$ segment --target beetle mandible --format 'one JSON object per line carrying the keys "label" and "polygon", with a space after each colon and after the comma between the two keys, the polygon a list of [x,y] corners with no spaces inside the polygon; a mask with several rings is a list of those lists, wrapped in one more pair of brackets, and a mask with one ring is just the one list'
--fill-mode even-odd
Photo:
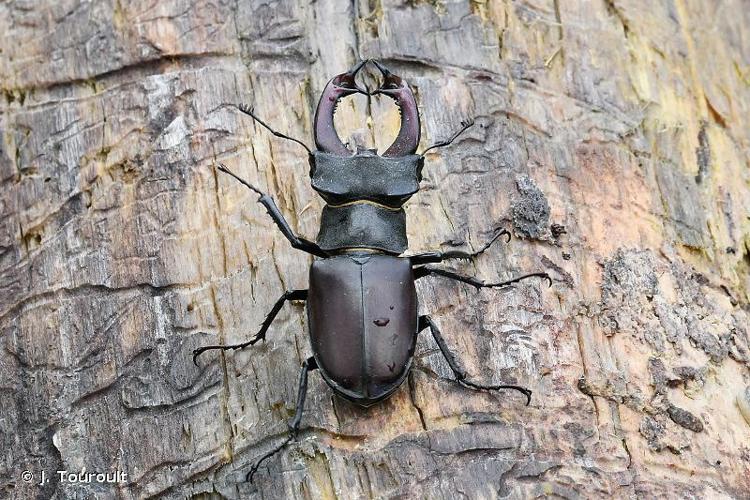
{"label": "beetle mandible", "polygon": [[[218,169],[234,178],[260,196],[258,200],[293,247],[316,256],[310,268],[308,289],[288,290],[274,304],[255,336],[243,343],[231,345],[209,345],[193,350],[193,362],[205,351],[243,349],[265,339],[266,332],[286,301],[306,301],[310,342],[313,355],[302,364],[299,378],[297,403],[288,438],[257,461],[246,476],[249,481],[262,462],[296,438],[300,426],[307,390],[308,372],[317,369],[335,393],[361,406],[370,406],[390,396],[404,382],[411,366],[418,333],[428,328],[459,384],[474,390],[512,389],[525,394],[529,405],[532,391],[516,385],[483,385],[469,381],[455,360],[433,319],[427,315],[419,316],[415,280],[430,275],[444,276],[479,288],[505,287],[530,277],[540,277],[553,282],[546,272],[530,273],[505,282],[488,283],[441,268],[428,265],[451,259],[471,259],[482,253],[501,236],[511,237],[507,230],[498,231],[490,241],[477,251],[430,252],[401,256],[407,248],[406,223],[403,205],[419,188],[425,153],[432,149],[449,145],[474,122],[467,122],[449,139],[432,145],[420,154],[415,154],[420,138],[420,124],[417,104],[411,89],[405,81],[374,60],[365,60],[328,82],[318,102],[313,127],[316,150],[312,151],[301,141],[274,130],[245,105],[238,108],[278,137],[296,142],[308,151],[312,186],[326,202],[321,216],[320,231],[315,242],[296,236],[272,198],[222,165]],[[359,150],[354,154],[343,144],[334,127],[334,113],[340,99],[356,93],[388,96],[394,100],[401,113],[400,130],[392,145],[380,156],[373,150]],[[361,88],[355,81],[358,71],[371,61],[382,74],[382,85],[373,92]]]}

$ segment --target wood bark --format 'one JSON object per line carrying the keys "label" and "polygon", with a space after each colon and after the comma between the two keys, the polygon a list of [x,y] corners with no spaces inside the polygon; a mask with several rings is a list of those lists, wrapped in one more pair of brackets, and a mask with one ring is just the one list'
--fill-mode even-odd
{"label": "wood bark", "polygon": [[[750,492],[750,12],[747,1],[544,0],[156,1],[2,0],[0,9],[0,496],[14,498],[450,498],[611,497],[749,498]],[[300,440],[263,464],[252,485],[243,480],[252,463],[283,439],[295,405],[298,367],[310,354],[303,305],[286,305],[263,343],[241,352],[207,354],[196,368],[191,350],[208,343],[245,341],[285,289],[306,288],[310,258],[290,248],[251,193],[211,167],[220,161],[272,194],[298,234],[315,238],[322,202],[310,188],[305,151],[277,139],[237,111],[247,102],[272,125],[310,143],[312,111],[327,80],[362,58],[377,58],[412,83],[420,106],[424,146],[449,136],[468,117],[477,124],[452,147],[428,154],[422,189],[406,206],[411,251],[479,247],[501,226],[516,237],[453,269],[491,281],[542,269],[555,279],[551,289],[530,280],[508,291],[478,290],[437,277],[419,281],[420,312],[432,314],[472,382],[525,384],[535,392],[529,408],[518,394],[474,392],[458,385],[430,337],[419,337],[414,369],[403,387],[384,403],[363,410],[339,399],[313,372]],[[399,115],[389,101],[344,101],[336,117],[342,134],[382,147],[395,136]],[[114,484],[59,482],[54,470],[125,473],[128,480]],[[22,480],[23,470],[53,475],[46,485]]]}

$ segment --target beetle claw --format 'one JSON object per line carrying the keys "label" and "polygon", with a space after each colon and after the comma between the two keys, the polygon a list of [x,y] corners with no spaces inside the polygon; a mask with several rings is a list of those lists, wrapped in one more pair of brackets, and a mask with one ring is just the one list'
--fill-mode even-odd
{"label": "beetle claw", "polygon": [[521,392],[522,392],[526,395],[527,401],[525,406],[529,406],[531,401],[531,399],[532,391],[528,389],[522,389]]}
{"label": "beetle claw", "polygon": [[196,367],[199,367],[197,360],[200,355],[207,350],[209,350],[205,347],[200,347],[202,348],[197,348],[193,350],[193,362]]}
{"label": "beetle claw", "polygon": [[328,82],[319,99],[314,118],[313,127],[315,141],[318,151],[344,156],[348,156],[352,153],[345,146],[336,132],[333,118],[339,99],[357,93],[371,95],[370,91],[361,88],[356,81],[357,74],[370,60],[363,60],[349,70],[334,77]]}
{"label": "beetle claw", "polygon": [[354,67],[349,71],[352,75],[352,80],[355,88],[358,92],[370,96],[369,88],[365,85],[366,90],[361,88],[356,81],[356,76],[361,69],[371,60],[367,59],[362,61]]}
{"label": "beetle claw", "polygon": [[291,435],[279,445],[273,449],[262,456],[251,468],[248,472],[245,477],[246,482],[252,483],[254,474],[256,473],[260,466],[264,461],[283,449],[287,445],[294,439],[294,436],[290,434]]}
{"label": "beetle claw", "polygon": [[406,81],[372,58],[371,61],[382,74],[383,80],[382,85],[369,95],[376,95],[383,94],[393,99],[398,107],[401,117],[401,124],[399,132],[396,138],[389,148],[382,155],[386,157],[395,157],[413,154],[417,149],[420,137],[420,128],[416,102],[412,91]]}
{"label": "beetle claw", "polygon": [[223,351],[243,349],[256,343],[260,340],[264,340],[264,336],[258,337],[257,335],[249,341],[240,344],[226,345],[207,345],[193,350],[193,362],[196,366],[200,366],[197,363],[197,358],[203,353],[210,350],[221,350]]}

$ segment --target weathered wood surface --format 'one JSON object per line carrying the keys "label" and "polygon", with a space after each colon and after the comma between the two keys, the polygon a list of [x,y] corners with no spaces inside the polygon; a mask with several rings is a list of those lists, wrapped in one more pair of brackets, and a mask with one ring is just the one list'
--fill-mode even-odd
{"label": "weathered wood surface", "polygon": [[[146,1],[46,2],[0,0],[0,131],[0,495],[18,498],[183,497],[209,492],[229,498],[405,497],[749,497],[750,493],[750,276],[750,10],[743,0],[439,1]],[[422,190],[407,206],[412,250],[480,246],[496,227],[512,228],[517,238],[455,268],[491,281],[542,268],[555,277],[551,290],[531,281],[511,291],[478,291],[437,278],[420,281],[421,310],[433,314],[461,362],[477,382],[517,381],[535,390],[528,409],[517,394],[473,393],[457,385],[429,337],[419,338],[417,364],[407,384],[385,403],[364,411],[334,398],[320,377],[313,374],[300,442],[266,463],[251,486],[241,480],[256,458],[281,440],[295,400],[298,366],[309,353],[303,307],[286,305],[264,344],[240,353],[206,355],[199,368],[190,363],[191,349],[210,342],[246,340],[284,288],[305,288],[310,259],[290,248],[252,195],[210,167],[220,160],[270,192],[299,233],[314,238],[322,202],[309,187],[304,150],[272,137],[236,111],[246,101],[271,123],[309,141],[312,109],[327,78],[361,58],[378,57],[411,82],[419,94],[424,145],[448,136],[463,118],[476,117],[477,125],[453,147],[429,156]],[[398,117],[392,106],[375,106],[369,122],[362,99],[340,106],[340,128],[383,145],[395,132]],[[127,471],[129,481],[119,485],[25,484],[20,471]]]}

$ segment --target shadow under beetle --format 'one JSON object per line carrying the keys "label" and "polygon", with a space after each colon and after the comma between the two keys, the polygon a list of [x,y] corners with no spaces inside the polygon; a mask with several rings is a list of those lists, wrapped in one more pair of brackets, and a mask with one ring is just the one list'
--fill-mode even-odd
{"label": "shadow under beetle", "polygon": [[[430,265],[449,259],[470,259],[482,253],[501,236],[511,237],[506,230],[500,231],[478,251],[471,253],[459,251],[431,252],[399,257],[407,248],[406,222],[403,204],[419,190],[425,153],[431,149],[448,145],[474,123],[468,122],[448,140],[438,143],[415,155],[420,138],[420,122],[415,98],[408,84],[376,61],[372,61],[382,74],[383,82],[375,92],[361,89],[355,81],[356,75],[368,61],[363,61],[352,69],[331,79],[321,95],[314,118],[314,136],[317,149],[313,152],[301,141],[273,130],[248,107],[240,106],[241,110],[277,136],[300,144],[308,151],[312,186],[326,201],[316,242],[296,236],[271,198],[221,165],[219,170],[230,175],[259,195],[259,201],[293,247],[316,256],[309,273],[309,289],[289,290],[277,300],[255,336],[246,342],[233,345],[209,345],[194,350],[193,361],[205,351],[242,349],[263,340],[270,325],[286,301],[307,301],[308,327],[313,356],[303,363],[300,371],[296,412],[289,424],[291,434],[284,442],[260,458],[246,475],[250,481],[262,461],[279,451],[296,437],[303,412],[307,389],[308,372],[317,369],[335,393],[361,406],[370,406],[390,396],[406,378],[412,363],[418,333],[428,328],[460,385],[479,390],[513,389],[522,392],[530,403],[531,390],[514,385],[482,385],[466,380],[466,373],[459,367],[432,318],[427,315],[419,316],[415,280],[433,274],[460,281],[476,287],[504,287],[530,277],[540,277],[552,281],[546,273],[531,273],[505,282],[489,283]],[[373,150],[359,150],[354,154],[342,143],[334,127],[334,113],[339,100],[355,93],[370,95],[383,94],[393,99],[401,112],[400,130],[392,145],[380,156]]]}

